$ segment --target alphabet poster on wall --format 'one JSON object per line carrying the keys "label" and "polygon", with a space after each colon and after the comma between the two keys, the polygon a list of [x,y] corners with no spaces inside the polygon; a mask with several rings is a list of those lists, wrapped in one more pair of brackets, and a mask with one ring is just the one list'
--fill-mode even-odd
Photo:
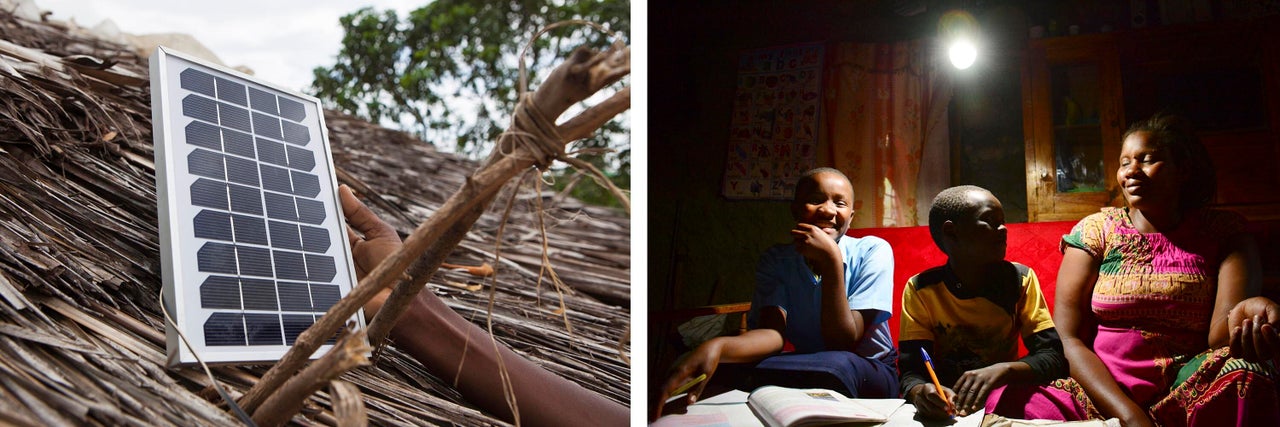
{"label": "alphabet poster on wall", "polygon": [[742,53],[739,62],[736,89],[722,194],[729,199],[790,199],[798,175],[816,165],[820,104],[823,49],[822,44],[815,43],[747,51]]}

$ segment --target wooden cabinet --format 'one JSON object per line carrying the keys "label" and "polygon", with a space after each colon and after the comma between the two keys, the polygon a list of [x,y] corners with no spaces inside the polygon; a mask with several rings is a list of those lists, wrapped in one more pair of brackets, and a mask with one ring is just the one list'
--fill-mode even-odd
{"label": "wooden cabinet", "polygon": [[1204,25],[1180,31],[1154,32],[1122,44],[1122,75],[1126,113],[1132,120],[1147,117],[1162,109],[1172,109],[1189,118],[1199,131],[1199,135],[1215,166],[1218,183],[1214,206],[1239,212],[1255,222],[1280,219],[1280,147],[1280,67],[1276,59],[1280,54],[1280,32],[1276,18],[1217,25]]}
{"label": "wooden cabinet", "polygon": [[1029,222],[1068,220],[1077,219],[1120,201],[1114,175],[1118,159],[1118,142],[1124,125],[1118,55],[1112,34],[1091,35],[1033,41],[1025,62],[1022,75],[1028,217]]}
{"label": "wooden cabinet", "polygon": [[1171,111],[1188,117],[1197,127],[1217,170],[1218,190],[1213,205],[1243,213],[1252,220],[1280,220],[1280,146],[1280,29],[1280,19],[1272,18],[1249,21],[1216,22],[1030,41],[1023,63],[1023,108],[1029,221],[1075,220],[1098,211],[1100,207],[1124,205],[1115,178],[1122,133],[1131,121],[1147,118],[1159,111]]}

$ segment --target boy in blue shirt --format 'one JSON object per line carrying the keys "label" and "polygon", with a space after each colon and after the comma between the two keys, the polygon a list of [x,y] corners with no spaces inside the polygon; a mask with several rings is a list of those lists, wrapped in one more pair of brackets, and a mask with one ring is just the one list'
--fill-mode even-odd
{"label": "boy in blue shirt", "polygon": [[[887,323],[892,311],[892,253],[888,243],[877,237],[856,238],[845,236],[854,212],[852,184],[844,174],[834,168],[819,168],[806,172],[797,183],[791,211],[797,223],[790,233],[793,243],[773,246],[761,258],[756,274],[757,282],[748,321],[751,329],[737,336],[717,337],[702,344],[674,368],[655,402],[659,407],[676,388],[702,373],[711,378],[720,363],[754,363],[781,353],[786,341],[794,345],[797,354],[776,357],[797,358],[797,363],[830,363],[837,360],[844,366],[835,367],[842,372],[854,372],[856,389],[847,390],[857,397],[897,397],[896,354]],[[688,394],[688,404],[695,402],[707,382],[702,382]]]}

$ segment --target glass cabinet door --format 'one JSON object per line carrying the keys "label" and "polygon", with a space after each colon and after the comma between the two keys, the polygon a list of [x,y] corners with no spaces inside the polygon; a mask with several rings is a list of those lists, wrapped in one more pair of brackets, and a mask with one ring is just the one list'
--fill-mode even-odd
{"label": "glass cabinet door", "polygon": [[1034,221],[1075,220],[1119,202],[1115,176],[1123,120],[1122,115],[1119,71],[1107,34],[1032,41],[1023,75],[1027,170],[1028,220]]}
{"label": "glass cabinet door", "polygon": [[1052,78],[1051,99],[1058,101],[1052,103],[1053,113],[1053,161],[1057,193],[1105,192],[1102,132],[1098,116],[1099,102],[1098,67],[1094,64],[1068,64],[1058,67],[1051,67]]}

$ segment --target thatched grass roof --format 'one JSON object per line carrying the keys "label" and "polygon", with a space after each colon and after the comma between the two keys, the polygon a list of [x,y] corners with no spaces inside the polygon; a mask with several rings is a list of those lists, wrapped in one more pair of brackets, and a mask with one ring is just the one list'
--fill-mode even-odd
{"label": "thatched grass roof", "polygon": [[[235,425],[208,387],[210,380],[198,369],[165,370],[162,316],[158,302],[161,287],[147,65],[127,47],[72,34],[59,25],[22,20],[0,12],[0,422],[33,425]],[[629,219],[622,211],[584,206],[572,199],[534,194],[525,184],[504,230],[493,314],[497,338],[546,368],[625,405],[629,398],[629,366],[621,358],[631,350],[619,344],[629,319]],[[341,181],[358,189],[377,212],[405,234],[437,209],[475,167],[477,163],[440,152],[413,137],[331,112],[325,116]],[[374,424],[502,424],[472,408],[448,385],[393,348],[374,366],[350,372],[342,378],[359,386]],[[441,271],[428,287],[463,315],[483,326],[488,305],[489,282],[460,272]],[[491,262],[504,205],[494,205],[447,261],[460,264]],[[543,257],[533,202],[542,199],[551,260],[570,291],[565,294],[566,316],[558,315],[558,294],[549,282],[538,282]],[[243,393],[267,368],[262,366],[213,368],[218,380],[235,393]],[[301,423],[332,424],[326,395],[318,394]]]}

